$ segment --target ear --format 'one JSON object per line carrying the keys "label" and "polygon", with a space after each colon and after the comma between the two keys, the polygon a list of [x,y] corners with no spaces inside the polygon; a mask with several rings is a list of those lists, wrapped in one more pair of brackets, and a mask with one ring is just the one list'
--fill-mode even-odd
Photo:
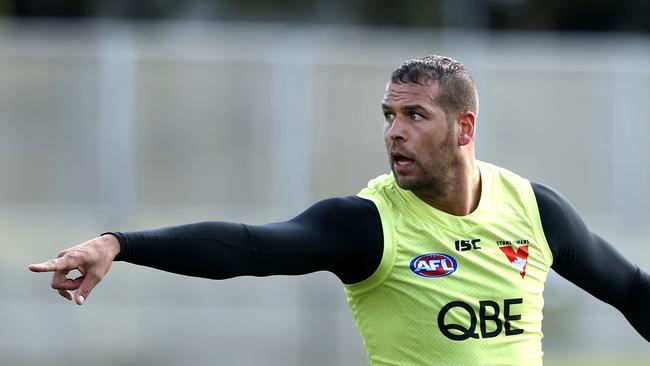
{"label": "ear", "polygon": [[457,121],[460,128],[460,132],[458,138],[459,146],[464,146],[470,144],[474,140],[475,136],[475,132],[476,116],[473,112],[469,111],[465,111],[460,114]]}

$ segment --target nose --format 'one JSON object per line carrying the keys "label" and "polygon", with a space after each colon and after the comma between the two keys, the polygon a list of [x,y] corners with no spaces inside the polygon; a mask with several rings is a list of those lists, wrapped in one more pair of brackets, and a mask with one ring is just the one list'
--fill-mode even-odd
{"label": "nose", "polygon": [[393,141],[398,139],[405,140],[407,137],[407,133],[405,123],[401,117],[396,116],[392,123],[388,124],[385,129],[385,133],[386,137]]}

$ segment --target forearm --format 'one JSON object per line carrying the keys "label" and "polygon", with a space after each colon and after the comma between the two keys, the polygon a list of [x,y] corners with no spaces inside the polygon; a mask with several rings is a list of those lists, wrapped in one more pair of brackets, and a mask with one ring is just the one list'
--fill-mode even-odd
{"label": "forearm", "polygon": [[115,259],[180,274],[215,279],[222,279],[245,275],[259,275],[255,269],[261,266],[255,265],[257,260],[251,239],[245,225],[222,222],[204,222],[152,230],[125,233],[119,232],[112,233],[120,240],[120,253]]}
{"label": "forearm", "polygon": [[637,267],[635,273],[634,279],[627,293],[628,297],[621,305],[619,309],[634,328],[650,343],[650,275]]}
{"label": "forearm", "polygon": [[613,306],[621,312],[631,324],[646,340],[650,341],[650,280],[650,276],[633,263],[628,260],[609,243],[603,238],[594,233],[586,232],[580,241],[576,240],[572,243],[566,243],[556,250],[553,268],[561,275],[591,294],[595,297]]}

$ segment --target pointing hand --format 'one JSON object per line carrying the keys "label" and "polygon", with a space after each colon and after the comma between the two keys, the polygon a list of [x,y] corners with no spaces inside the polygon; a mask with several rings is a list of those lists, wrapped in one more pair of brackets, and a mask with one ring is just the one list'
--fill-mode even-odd
{"label": "pointing hand", "polygon": [[[69,300],[75,299],[76,303],[80,305],[86,300],[94,287],[98,284],[108,271],[114,259],[120,251],[119,241],[112,235],[103,235],[71,248],[61,251],[56,258],[42,263],[32,264],[28,268],[33,272],[54,272],[51,285],[62,296]],[[73,279],[67,277],[68,272],[78,270],[82,275]],[[71,291],[75,290],[74,297]]]}

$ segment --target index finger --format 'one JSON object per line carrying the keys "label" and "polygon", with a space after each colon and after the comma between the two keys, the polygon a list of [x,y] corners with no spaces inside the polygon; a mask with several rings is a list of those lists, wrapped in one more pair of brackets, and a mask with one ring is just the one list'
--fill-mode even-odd
{"label": "index finger", "polygon": [[65,258],[55,258],[57,259],[52,259],[48,261],[36,264],[29,265],[29,270],[33,272],[41,272],[60,271],[71,270],[76,268],[76,266]]}

